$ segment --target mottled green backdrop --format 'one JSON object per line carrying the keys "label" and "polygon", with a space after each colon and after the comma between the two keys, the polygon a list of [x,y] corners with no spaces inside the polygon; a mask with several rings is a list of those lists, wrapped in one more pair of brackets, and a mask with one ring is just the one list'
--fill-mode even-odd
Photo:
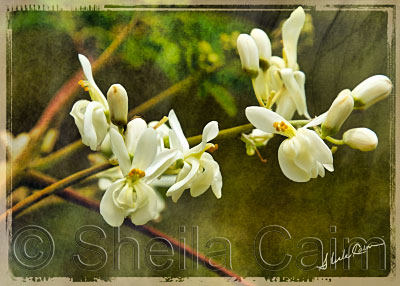
{"label": "mottled green backdrop", "polygon": [[[380,139],[376,151],[364,153],[342,146],[334,155],[334,172],[306,183],[294,183],[282,175],[277,160],[277,149],[282,139],[276,136],[261,153],[269,162],[263,163],[256,157],[246,156],[244,143],[238,138],[214,141],[220,146],[214,157],[220,164],[224,184],[221,199],[217,200],[210,190],[196,199],[185,193],[177,204],[167,198],[161,221],[149,224],[176,238],[185,238],[188,245],[192,244],[191,232],[193,227],[198,227],[199,236],[198,245],[200,251],[206,254],[223,249],[223,244],[214,243],[210,248],[206,248],[207,241],[218,236],[230,240],[231,254],[212,257],[227,267],[230,258],[233,270],[241,276],[288,277],[299,279],[320,276],[387,276],[393,259],[390,218],[394,168],[394,93],[389,98],[375,105],[365,112],[356,110],[341,130],[356,127],[367,127],[375,131]],[[221,129],[247,123],[244,112],[245,107],[257,104],[249,79],[241,72],[239,58],[234,47],[238,33],[249,33],[254,26],[267,31],[273,43],[273,54],[281,56],[281,38],[279,27],[291,11],[237,11],[230,9],[223,11],[169,11],[161,9],[157,11],[10,11],[9,27],[12,31],[10,50],[12,61],[8,63],[12,79],[8,87],[8,129],[15,135],[30,130],[53,95],[80,67],[77,54],[82,53],[91,58],[98,58],[119,32],[134,16],[138,21],[132,32],[109,60],[95,75],[96,82],[104,93],[112,83],[121,83],[128,90],[130,109],[136,106],[191,75],[203,73],[178,93],[139,115],[150,121],[159,119],[173,107],[187,136],[200,134],[204,125],[211,120],[217,120]],[[367,9],[355,11],[338,10],[317,11],[310,7],[307,30],[300,35],[298,59],[301,70],[305,72],[307,101],[311,115],[317,115],[327,110],[331,102],[342,89],[352,88],[371,75],[386,74],[394,81],[392,48],[388,47],[388,11]],[[50,197],[12,220],[12,233],[27,225],[39,225],[48,230],[54,238],[55,252],[51,264],[39,270],[27,270],[16,263],[10,254],[10,267],[16,277],[70,277],[77,281],[120,276],[153,276],[158,277],[217,276],[214,272],[200,264],[197,270],[192,268],[193,262],[186,257],[186,270],[179,269],[179,253],[175,251],[172,267],[162,271],[154,270],[145,263],[145,247],[150,238],[132,229],[121,227],[121,237],[134,237],[140,244],[140,269],[132,269],[131,246],[123,246],[121,252],[121,266],[119,270],[114,267],[113,229],[107,225],[99,214],[55,197]],[[386,270],[381,270],[379,247],[369,251],[369,270],[362,270],[360,257],[352,257],[350,270],[344,270],[342,261],[334,269],[305,271],[296,265],[296,257],[301,251],[316,249],[312,244],[298,248],[299,241],[306,237],[320,238],[325,252],[329,252],[330,238],[337,238],[338,253],[343,249],[343,238],[383,238],[386,244]],[[104,247],[108,254],[107,264],[98,271],[84,271],[73,262],[72,256],[79,253],[89,264],[99,262],[101,255],[76,245],[75,234],[83,225],[96,225],[105,231],[107,237],[101,240],[95,232],[86,233],[85,240]],[[290,231],[291,239],[285,240],[275,233],[267,235],[260,246],[263,258],[270,263],[279,263],[286,253],[293,256],[289,265],[278,271],[267,270],[256,262],[254,241],[259,230],[268,225],[279,225]],[[74,101],[89,97],[82,89],[53,123],[61,131],[56,150],[78,139],[80,134],[68,113]],[[92,152],[86,148],[46,172],[61,179],[90,165],[87,155]],[[84,194],[100,201],[102,193],[92,181],[74,187]],[[321,261],[320,256],[310,256],[303,261],[308,264]],[[186,226],[186,233],[179,233],[179,226]],[[336,226],[336,233],[331,233],[331,226]],[[160,258],[160,265],[167,258]]]}

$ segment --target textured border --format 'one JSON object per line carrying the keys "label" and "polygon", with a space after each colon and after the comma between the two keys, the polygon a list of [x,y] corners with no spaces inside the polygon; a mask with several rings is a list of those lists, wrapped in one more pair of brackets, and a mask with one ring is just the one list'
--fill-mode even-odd
{"label": "textured border", "polygon": [[[6,53],[6,44],[12,42],[7,40],[10,34],[7,29],[8,10],[14,9],[23,10],[27,9],[38,10],[77,10],[89,8],[93,10],[158,10],[162,9],[175,10],[226,10],[228,6],[243,5],[244,10],[277,10],[275,9],[262,9],[263,5],[289,5],[294,7],[300,5],[311,7],[317,11],[337,10],[339,6],[341,10],[382,10],[388,12],[388,48],[387,52],[389,56],[388,65],[389,76],[393,79],[396,94],[400,93],[400,88],[397,84],[398,76],[396,72],[400,66],[395,56],[400,54],[399,36],[396,32],[396,28],[400,26],[400,19],[396,17],[400,10],[400,0],[382,1],[377,0],[373,1],[363,0],[349,1],[343,0],[329,1],[307,0],[300,1],[274,0],[248,0],[244,1],[232,0],[194,0],[190,1],[168,0],[163,1],[151,0],[134,1],[118,0],[109,1],[99,0],[81,1],[83,0],[56,1],[50,5],[45,3],[46,1],[35,1],[15,0],[8,3],[0,2],[0,86],[4,88],[0,89],[0,130],[4,130],[6,126],[6,84],[11,78],[6,78],[7,63],[11,60],[12,55]],[[399,172],[392,167],[391,185],[391,252],[396,254],[391,264],[391,271],[388,277],[376,278],[317,278],[312,282],[293,282],[302,285],[376,285],[400,285],[400,279],[396,273],[397,265],[400,265],[400,255],[399,250],[400,236],[396,235],[396,231],[399,227],[398,212],[400,203],[400,199],[396,192],[400,183]],[[6,222],[0,222],[0,280],[6,285],[20,285],[22,280],[14,278],[8,271],[8,248],[9,234],[6,230]],[[191,277],[182,281],[169,283],[168,285],[202,285],[206,284],[217,285],[229,285],[236,284],[233,279],[201,277]],[[390,136],[395,139],[400,130],[400,119],[397,115],[400,111],[400,102],[392,95],[389,100],[392,107],[390,117]],[[163,279],[142,277],[138,278],[116,278],[112,281],[120,286],[130,285],[134,282],[144,285],[151,285],[160,283]],[[6,169],[3,163],[0,163],[0,214],[6,210],[5,192],[6,182]],[[71,281],[67,278],[53,278],[40,282],[46,285],[56,284],[65,285]],[[399,146],[391,145],[391,160],[396,165],[400,164]],[[247,277],[246,280],[257,285],[269,285],[276,282],[267,281],[262,277]],[[86,285],[94,283],[100,283],[100,285],[109,285],[111,282],[77,282],[76,285]],[[5,162],[5,150],[0,148],[0,162]],[[166,5],[163,9],[154,5]],[[29,280],[28,284],[35,283]]]}

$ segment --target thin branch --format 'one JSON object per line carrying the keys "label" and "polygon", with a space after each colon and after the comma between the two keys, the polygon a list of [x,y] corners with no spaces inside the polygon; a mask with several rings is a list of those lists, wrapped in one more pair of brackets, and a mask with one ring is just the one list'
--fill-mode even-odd
{"label": "thin branch", "polygon": [[113,166],[109,163],[102,163],[104,164],[99,164],[84,170],[80,171],[60,180],[49,186],[25,198],[2,214],[0,216],[0,221],[3,221],[9,215],[16,215],[28,207],[37,202],[58,191],[79,181],[99,172],[107,169]]}
{"label": "thin branch", "polygon": [[[204,263],[207,267],[216,271],[221,276],[226,277],[226,276],[234,278],[246,285],[252,285],[246,281],[233,271],[226,268],[201,253],[196,251],[189,246],[181,243],[176,239],[168,235],[153,227],[144,225],[140,226],[133,225],[130,220],[126,219],[124,222],[125,225],[150,237],[153,238],[161,237],[169,241],[177,251],[184,249],[185,254],[190,258],[198,260]],[[73,189],[71,188],[66,188],[59,191],[56,195],[66,200],[95,211],[99,213],[99,202],[83,196]],[[27,172],[27,177],[32,180],[35,184],[39,183],[41,188],[47,185],[56,183],[56,179],[55,179],[40,172],[31,170]]]}
{"label": "thin branch", "polygon": [[175,84],[170,87],[157,95],[152,97],[148,100],[139,105],[131,110],[128,115],[129,118],[131,118],[146,111],[170,96],[174,95],[179,91],[186,87],[190,86],[194,80],[195,80],[199,77],[200,73],[196,73],[196,74],[189,76]]}
{"label": "thin branch", "polygon": [[41,171],[46,170],[52,167],[83,147],[85,146],[80,139],[78,140],[73,142],[54,152],[45,157],[39,158],[34,161],[29,167]]}

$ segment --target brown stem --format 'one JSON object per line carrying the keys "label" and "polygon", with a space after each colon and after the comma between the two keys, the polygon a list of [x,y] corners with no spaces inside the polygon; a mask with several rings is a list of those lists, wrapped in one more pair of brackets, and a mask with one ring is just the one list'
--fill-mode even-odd
{"label": "brown stem", "polygon": [[80,139],[76,141],[75,141],[52,153],[45,157],[39,158],[34,161],[29,167],[41,171],[46,170],[63,160],[70,155],[75,152],[79,150],[84,146],[81,140]]}
{"label": "brown stem", "polygon": [[[232,277],[246,285],[251,285],[249,282],[245,281],[242,277],[231,270],[226,268],[199,252],[186,245],[181,243],[176,239],[168,235],[153,227],[144,225],[140,226],[134,225],[130,220],[126,219],[124,222],[125,225],[146,235],[152,238],[160,237],[169,241],[177,251],[184,249],[186,255],[190,258],[197,258],[196,260],[203,262],[207,267],[216,271],[220,276],[224,276]],[[73,189],[71,188],[66,188],[56,193],[56,195],[66,200],[77,204],[92,210],[99,212],[99,202],[83,196]],[[56,183],[56,179],[34,170],[29,170],[26,177],[31,180],[36,184],[39,183],[41,188],[42,187]]]}
{"label": "brown stem", "polygon": [[60,180],[49,186],[27,197],[19,202],[2,214],[0,216],[0,221],[4,221],[7,216],[11,214],[16,215],[28,207],[37,202],[56,192],[81,180],[99,172],[107,169],[113,166],[109,163],[103,163],[89,168],[73,174],[65,178]]}

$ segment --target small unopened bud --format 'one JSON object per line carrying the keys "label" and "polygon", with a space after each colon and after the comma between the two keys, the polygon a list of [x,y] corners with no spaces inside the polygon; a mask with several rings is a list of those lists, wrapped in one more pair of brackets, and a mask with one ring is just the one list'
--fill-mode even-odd
{"label": "small unopened bud", "polygon": [[337,133],[347,118],[348,118],[352,111],[354,106],[354,101],[350,90],[346,89],[346,90],[341,91],[332,104],[330,108],[327,113],[326,119],[322,125],[322,136],[324,137],[332,135]]}
{"label": "small unopened bud", "polygon": [[363,151],[370,151],[375,150],[378,144],[378,139],[376,134],[371,130],[367,128],[355,128],[347,131],[343,134],[343,142],[352,148],[357,149]]}
{"label": "small unopened bud", "polygon": [[119,126],[123,126],[127,124],[128,106],[128,98],[127,93],[123,86],[119,84],[113,84],[109,89],[107,93],[107,99],[109,107],[111,120],[113,124]]}
{"label": "small unopened bud", "polygon": [[253,78],[257,77],[259,70],[259,56],[257,46],[253,38],[246,34],[240,34],[237,40],[237,47],[239,54],[242,66],[243,69]]}
{"label": "small unopened bud", "polygon": [[271,56],[271,43],[269,38],[265,32],[263,30],[255,28],[251,31],[250,35],[254,40],[256,44],[258,51],[259,59],[259,63],[261,67],[263,70],[267,70],[269,66],[269,62],[268,62]]}
{"label": "small unopened bud", "polygon": [[352,90],[352,94],[354,99],[354,104],[356,109],[366,109],[377,102],[386,98],[391,92],[392,88],[392,84],[389,78],[383,75],[376,75],[371,77],[370,77],[362,82],[358,85]]}

